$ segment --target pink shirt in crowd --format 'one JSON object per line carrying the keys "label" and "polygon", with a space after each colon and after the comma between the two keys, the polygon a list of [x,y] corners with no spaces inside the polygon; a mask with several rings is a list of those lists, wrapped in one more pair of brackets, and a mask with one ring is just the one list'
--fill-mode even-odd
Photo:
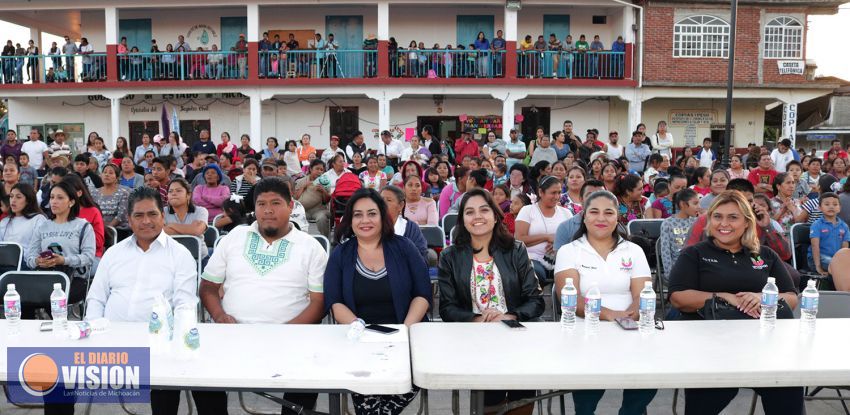
{"label": "pink shirt in crowd", "polygon": [[418,225],[437,226],[438,224],[438,216],[436,202],[432,199],[423,196],[417,203],[405,202],[404,217],[407,219],[414,222]]}
{"label": "pink shirt in crowd", "polygon": [[219,185],[215,187],[210,187],[205,184],[194,187],[192,198],[195,205],[203,207],[207,209],[210,218],[213,218],[217,215],[222,213],[222,206],[224,202],[230,198],[230,192],[228,187],[223,185]]}

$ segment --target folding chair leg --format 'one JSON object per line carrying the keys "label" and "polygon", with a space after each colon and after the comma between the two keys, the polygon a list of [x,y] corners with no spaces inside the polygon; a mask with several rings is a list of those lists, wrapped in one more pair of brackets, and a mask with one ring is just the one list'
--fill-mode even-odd
{"label": "folding chair leg", "polygon": [[674,393],[672,403],[672,411],[673,415],[678,415],[677,408],[678,399],[679,389],[674,389]]}
{"label": "folding chair leg", "polygon": [[188,415],[193,415],[194,409],[194,403],[193,398],[189,390],[184,390],[184,394],[186,399],[188,412]]}
{"label": "folding chair leg", "polygon": [[846,402],[840,390],[841,389],[836,389],[836,391],[839,397],[842,398],[840,401],[845,412],[845,415],[850,415],[850,410],[848,410],[848,408],[846,404]]}
{"label": "folding chair leg", "polygon": [[416,415],[429,415],[428,402],[428,389],[420,389],[420,405]]}
{"label": "folding chair leg", "polygon": [[455,415],[459,415],[460,411],[460,405],[459,401],[460,399],[459,394],[459,390],[453,390],[452,393],[452,414]]}
{"label": "folding chair leg", "polygon": [[280,411],[268,412],[264,412],[260,411],[248,406],[247,405],[244,400],[243,392],[238,392],[237,394],[239,403],[241,408],[247,413],[253,415],[279,415]]}
{"label": "folding chair leg", "polygon": [[560,413],[561,415],[565,415],[566,414],[565,409],[565,399],[564,395],[562,395],[559,397],[560,403]]}
{"label": "folding chair leg", "polygon": [[754,415],[758,400],[758,394],[753,389],[753,395],[750,406],[749,415]]}

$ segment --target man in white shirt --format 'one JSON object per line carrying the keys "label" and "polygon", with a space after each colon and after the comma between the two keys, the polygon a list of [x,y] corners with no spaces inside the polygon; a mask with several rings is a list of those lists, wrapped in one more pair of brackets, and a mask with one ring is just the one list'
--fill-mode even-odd
{"label": "man in white shirt", "polygon": [[366,146],[364,137],[362,131],[356,131],[352,137],[352,141],[346,146],[345,153],[347,157],[349,163],[353,161],[353,153],[360,153],[365,159],[365,156],[368,151],[368,147]]}
{"label": "man in white shirt", "polygon": [[610,160],[617,160],[624,155],[624,151],[623,147],[618,144],[619,138],[618,132],[613,130],[609,132],[609,142],[607,148],[607,155]]}
{"label": "man in white shirt", "polygon": [[34,128],[30,130],[29,140],[22,145],[21,151],[29,155],[30,165],[37,170],[40,169],[44,161],[48,154],[48,147],[46,143],[40,139],[41,135],[40,131]]}
{"label": "man in white shirt", "polygon": [[384,154],[387,158],[387,164],[397,170],[399,165],[399,158],[401,157],[402,149],[402,144],[397,140],[393,139],[391,134],[388,130],[381,131],[381,143],[378,145],[377,154]]}
{"label": "man in white shirt", "polygon": [[[323,278],[328,255],[316,239],[290,225],[293,202],[288,185],[278,177],[262,179],[254,186],[255,224],[235,228],[220,241],[203,272],[200,290],[201,301],[212,318],[217,324],[255,323],[278,324],[317,324],[324,316]],[[286,393],[284,399],[301,407],[313,410],[318,394]],[[285,406],[283,414],[299,413]],[[222,287],[224,294],[223,299],[220,295]]]}
{"label": "man in white shirt", "polygon": [[326,165],[329,164],[330,160],[337,154],[341,154],[345,155],[345,151],[339,147],[339,137],[333,134],[330,138],[330,146],[322,152],[321,159]]}
{"label": "man in white shirt", "polygon": [[[104,317],[113,322],[148,322],[155,296],[162,293],[173,306],[197,304],[198,299],[195,293],[197,277],[196,263],[188,249],[163,232],[164,222],[163,206],[157,190],[145,187],[133,190],[128,201],[128,222],[133,234],[105,252],[89,289],[87,297],[86,321]],[[193,395],[199,414],[211,414],[226,413],[226,396],[225,392],[193,391]],[[151,408],[153,413],[176,413],[180,397],[180,390],[151,390]]]}
{"label": "man in white shirt", "polygon": [[786,164],[794,159],[793,153],[790,149],[791,145],[790,139],[785,138],[778,143],[777,148],[772,151],[771,158],[774,164],[774,169],[780,173],[786,172]]}
{"label": "man in white shirt", "polygon": [[697,152],[696,157],[699,161],[701,167],[705,167],[712,170],[714,164],[717,159],[716,155],[712,149],[712,139],[707,137],[703,141],[703,145],[701,149]]}

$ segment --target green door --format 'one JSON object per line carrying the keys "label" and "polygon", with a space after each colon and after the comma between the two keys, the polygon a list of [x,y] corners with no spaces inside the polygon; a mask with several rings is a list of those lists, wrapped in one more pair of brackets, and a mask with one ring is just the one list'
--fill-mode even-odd
{"label": "green door", "polygon": [[[348,16],[326,16],[326,33],[322,36],[326,41],[330,34],[333,34],[335,43],[339,46],[339,51],[357,51],[362,50],[364,37],[363,32],[363,16],[357,15],[352,15]],[[333,65],[334,67],[319,68],[325,75],[346,78],[359,78],[363,77],[364,61],[363,53],[351,52],[338,52],[336,55],[336,63],[331,60],[326,60],[327,65]]]}
{"label": "green door", "polygon": [[[229,51],[233,47],[234,47],[239,39],[239,34],[246,34],[247,30],[247,17],[242,16],[242,17],[220,17],[221,35],[221,50]],[[193,43],[192,47],[196,47]]]}
{"label": "green door", "polygon": [[151,26],[151,19],[119,19],[119,42],[121,37],[127,37],[127,42],[128,50],[132,49],[134,46],[139,48],[139,52],[149,52],[151,45],[152,35]]}
{"label": "green door", "polygon": [[[467,46],[474,43],[479,32],[484,32],[485,36],[488,40],[492,40],[494,36],[494,16],[490,15],[457,15],[456,21],[457,45],[462,45]],[[427,47],[433,46],[431,45],[424,45]]]}

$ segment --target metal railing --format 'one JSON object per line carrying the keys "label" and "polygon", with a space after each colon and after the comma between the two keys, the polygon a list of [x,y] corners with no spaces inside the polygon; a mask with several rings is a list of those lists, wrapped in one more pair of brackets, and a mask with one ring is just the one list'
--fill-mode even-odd
{"label": "metal railing", "polygon": [[517,58],[517,76],[521,78],[549,78],[572,79],[623,79],[625,71],[625,52],[601,51],[575,52],[557,51],[538,51],[534,50],[526,51],[519,50]]}
{"label": "metal railing", "polygon": [[247,58],[248,54],[244,52],[228,51],[194,51],[187,52],[130,53],[117,55],[119,79],[123,81],[180,80],[221,79],[247,79],[249,67]]}
{"label": "metal railing", "polygon": [[390,53],[390,76],[405,78],[486,78],[503,77],[505,73],[505,51],[496,51],[460,49],[444,50],[398,50]]}
{"label": "metal railing", "polygon": [[4,84],[27,84],[65,82],[77,82],[100,81],[106,79],[106,53],[86,53],[85,54],[67,55],[60,54],[46,55],[0,56],[0,78]]}
{"label": "metal railing", "polygon": [[287,50],[285,51],[259,51],[259,58],[260,78],[266,78],[372,78],[377,76],[378,70],[377,50]]}

